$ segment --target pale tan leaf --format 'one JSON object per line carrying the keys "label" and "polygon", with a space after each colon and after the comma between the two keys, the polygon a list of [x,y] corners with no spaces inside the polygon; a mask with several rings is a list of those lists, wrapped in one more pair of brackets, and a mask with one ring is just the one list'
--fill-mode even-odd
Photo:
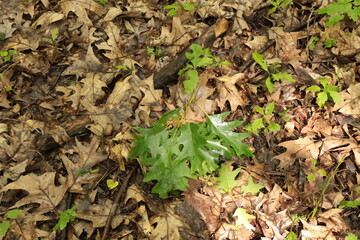
{"label": "pale tan leaf", "polygon": [[283,153],[274,157],[275,158],[280,160],[279,168],[283,168],[288,167],[294,163],[296,159],[301,158],[305,159],[312,158],[318,158],[319,154],[319,149],[322,144],[322,142],[321,141],[315,142],[309,138],[307,137],[303,137],[305,138],[300,138],[296,140],[288,141],[279,144],[279,146],[285,147],[287,150]]}
{"label": "pale tan leaf", "polygon": [[63,198],[68,188],[69,187],[65,184],[58,186],[55,185],[55,172],[47,172],[42,175],[38,176],[32,173],[21,177],[16,181],[9,184],[4,187],[0,192],[4,192],[13,189],[19,189],[28,192],[28,195],[15,203],[11,208],[16,208],[32,203],[39,203],[41,211],[45,213],[50,211],[54,209],[60,202]]}

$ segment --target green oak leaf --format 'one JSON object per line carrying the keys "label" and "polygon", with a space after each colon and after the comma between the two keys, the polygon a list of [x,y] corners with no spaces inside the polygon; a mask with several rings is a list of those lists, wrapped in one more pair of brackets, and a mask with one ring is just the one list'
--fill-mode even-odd
{"label": "green oak leaf", "polygon": [[233,171],[230,171],[229,166],[228,164],[222,164],[220,169],[219,170],[219,177],[215,177],[214,179],[219,182],[217,185],[221,190],[219,190],[223,193],[228,193],[240,182],[239,180],[235,180],[236,177],[241,170],[240,168],[237,169]]}
{"label": "green oak leaf", "polygon": [[255,184],[253,181],[252,177],[250,176],[248,180],[248,184],[246,185],[242,185],[242,189],[244,196],[246,193],[250,193],[253,194],[253,195],[258,193],[260,189],[264,188],[264,185],[260,184]]}

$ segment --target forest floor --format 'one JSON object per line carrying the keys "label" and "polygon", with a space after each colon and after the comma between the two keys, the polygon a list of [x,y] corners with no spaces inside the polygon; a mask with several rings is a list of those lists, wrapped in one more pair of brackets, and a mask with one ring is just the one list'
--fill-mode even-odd
{"label": "forest floor", "polygon": [[[356,0],[325,1],[317,0],[210,0],[206,1],[108,0],[1,0],[0,5],[0,193],[0,239],[169,239],[341,239],[354,240],[360,237],[360,120],[360,26],[357,20],[360,15],[360,2]],[[174,109],[180,109],[179,115],[164,122],[154,122]],[[220,135],[204,133],[215,129]],[[182,75],[177,73],[187,65]]]}

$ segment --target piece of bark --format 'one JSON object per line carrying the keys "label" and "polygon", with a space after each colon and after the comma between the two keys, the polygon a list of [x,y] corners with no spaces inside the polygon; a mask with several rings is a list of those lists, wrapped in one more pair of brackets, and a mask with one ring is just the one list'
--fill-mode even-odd
{"label": "piece of bark", "polygon": [[[185,55],[186,52],[190,51],[190,45],[174,60],[159,71],[154,77],[154,88],[158,89],[166,87],[169,83],[177,79],[179,70],[181,70],[188,60]],[[219,21],[210,27],[208,29],[205,33],[201,35],[198,39],[193,42],[193,44],[197,44],[202,46],[203,48],[207,48],[211,46],[217,37],[223,34],[228,29],[229,23],[226,19],[220,19]]]}

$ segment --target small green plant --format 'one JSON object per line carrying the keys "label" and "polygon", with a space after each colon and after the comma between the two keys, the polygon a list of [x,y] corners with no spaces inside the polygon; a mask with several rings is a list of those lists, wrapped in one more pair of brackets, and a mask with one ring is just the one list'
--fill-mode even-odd
{"label": "small green plant", "polygon": [[331,3],[324,8],[318,9],[317,12],[321,14],[326,14],[330,16],[326,22],[326,26],[330,26],[338,23],[342,20],[344,19],[345,15],[347,15],[352,21],[357,22],[360,15],[360,0],[339,0],[339,1]]}
{"label": "small green plant", "polygon": [[349,232],[345,238],[345,240],[356,240],[359,238],[354,234],[350,233]]}
{"label": "small green plant", "polygon": [[319,107],[322,107],[325,103],[326,101],[331,100],[335,102],[335,104],[341,105],[342,101],[341,97],[338,91],[338,86],[330,85],[329,86],[330,79],[326,78],[320,78],[322,79],[318,79],[322,87],[315,85],[309,86],[306,90],[310,92],[318,92],[317,97],[317,103]]}
{"label": "small green plant", "polygon": [[185,53],[186,57],[189,61],[184,68],[179,71],[178,75],[184,77],[185,79],[183,83],[184,85],[184,91],[187,95],[192,92],[196,89],[198,83],[199,77],[198,68],[205,67],[209,66],[214,67],[221,65],[229,65],[229,62],[222,61],[219,57],[212,54],[208,47],[204,49],[199,45],[197,44],[192,44],[189,48],[193,51]]}
{"label": "small green plant", "polygon": [[281,7],[286,7],[293,2],[291,1],[293,0],[275,0],[271,2],[272,7],[273,6],[268,12],[269,15],[275,12]]}
{"label": "small green plant", "polygon": [[339,208],[343,208],[348,207],[355,208],[359,206],[360,206],[360,200],[354,200],[352,201],[344,201],[340,202],[339,207]]}
{"label": "small green plant", "polygon": [[19,215],[23,213],[23,210],[19,209],[14,209],[9,211],[5,214],[5,218],[9,220],[5,220],[1,223],[0,224],[0,236],[1,236],[5,237],[11,225],[10,220],[11,220],[15,220],[17,219]]}
{"label": "small green plant", "polygon": [[45,38],[42,40],[46,41],[51,42],[49,43],[54,44],[55,40],[58,38],[59,34],[59,29],[57,28],[53,28],[55,29],[52,29],[51,33],[51,37],[49,38]]}
{"label": "small green plant", "polygon": [[328,176],[327,175],[327,172],[323,169],[319,168],[315,165],[317,165],[317,159],[312,159],[311,161],[313,169],[312,167],[311,172],[311,173],[307,175],[308,182],[309,181],[315,181],[316,179],[316,174],[318,174],[324,177]]}
{"label": "small green plant", "polygon": [[70,209],[68,209],[61,213],[60,217],[57,224],[54,226],[53,230],[58,230],[56,229],[64,230],[69,222],[74,221],[77,215],[75,211],[76,207],[77,206],[74,206]]}
{"label": "small green plant", "polygon": [[147,47],[147,54],[150,56],[160,57],[164,52],[161,48]]}
{"label": "small green plant", "polygon": [[296,80],[289,74],[284,72],[280,72],[279,67],[280,69],[281,65],[277,63],[270,65],[267,64],[262,55],[256,52],[255,51],[252,55],[253,58],[256,63],[259,64],[262,69],[267,72],[268,76],[265,81],[265,85],[270,93],[274,92],[274,81],[279,81],[283,79],[289,82],[295,82]]}
{"label": "small green plant", "polygon": [[103,5],[106,5],[108,1],[106,0],[98,0],[99,3]]}
{"label": "small green plant", "polygon": [[330,48],[334,47],[336,45],[337,41],[335,38],[327,38],[324,43],[323,47],[327,49]]}
{"label": "small green plant", "polygon": [[297,240],[298,238],[297,234],[295,232],[291,231],[289,233],[284,240]]}
{"label": "small green plant", "polygon": [[163,8],[166,10],[170,9],[169,14],[170,16],[174,16],[178,14],[181,9],[182,9],[186,11],[190,11],[195,10],[196,7],[193,4],[189,3],[179,4],[181,3],[173,3],[175,4],[167,5]]}
{"label": "small green plant", "polygon": [[[258,135],[259,131],[259,130],[264,129],[265,134],[266,133],[270,131],[272,132],[276,132],[280,130],[281,126],[279,124],[272,122],[273,115],[275,106],[275,102],[270,102],[266,107],[262,108],[258,106],[255,106],[255,111],[262,115],[262,117],[255,120],[251,123],[247,125],[244,129],[257,135]],[[285,115],[286,111],[281,114]],[[284,119],[289,119],[287,118],[286,118]]]}
{"label": "small green plant", "polygon": [[12,56],[16,54],[16,50],[9,50],[7,51],[0,51],[0,56],[4,57],[3,58],[3,61],[6,62],[7,62],[11,61],[12,57]]}
{"label": "small green plant", "polygon": [[116,68],[121,70],[122,71],[130,73],[136,69],[135,66],[130,67],[123,65],[116,65],[118,66],[113,66]]}
{"label": "small green plant", "polygon": [[313,49],[316,47],[316,43],[320,40],[318,36],[314,36],[312,39],[310,44],[309,47]]}
{"label": "small green plant", "polygon": [[203,176],[218,169],[218,160],[221,155],[227,158],[234,156],[243,156],[249,157],[253,155],[248,146],[241,142],[250,135],[247,133],[237,133],[232,130],[244,122],[240,121],[225,122],[224,120],[229,113],[207,116],[207,121],[202,123],[191,123],[183,125],[182,120],[184,116],[180,108],[166,113],[158,120],[153,123],[153,127],[148,129],[138,127],[134,128],[139,131],[140,135],[135,135],[135,145],[129,158],[139,158],[142,164],[150,167],[144,177],[145,182],[156,180],[157,182],[151,192],[158,193],[160,197],[165,197],[171,192],[183,191],[187,189],[188,183],[188,178],[194,178],[198,175]]}

